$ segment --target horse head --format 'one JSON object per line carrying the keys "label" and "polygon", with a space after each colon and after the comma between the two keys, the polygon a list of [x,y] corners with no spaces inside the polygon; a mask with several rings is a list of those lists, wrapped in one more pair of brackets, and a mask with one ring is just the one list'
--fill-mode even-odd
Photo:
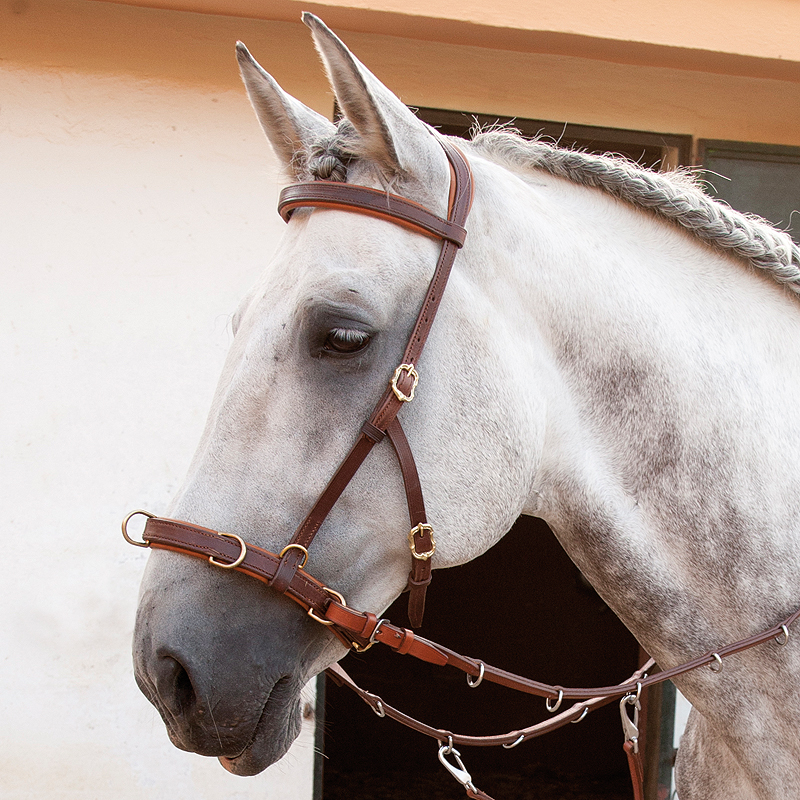
{"label": "horse head", "polygon": [[[234,534],[269,551],[280,552],[339,465],[399,363],[438,258],[440,241],[390,221],[344,210],[297,208],[269,266],[233,317],[234,338],[200,445],[169,516]],[[281,594],[234,571],[162,550],[151,554],[143,582],[135,634],[134,657],[137,682],[162,715],[175,746],[218,758],[229,771],[243,775],[258,773],[283,755],[299,731],[300,690],[308,680],[348,652],[340,641]],[[418,368],[421,378],[415,402],[403,405],[402,422],[414,450],[437,543],[435,567],[453,566],[478,556],[506,532],[527,502],[540,441],[536,400],[511,391],[513,331],[489,323],[503,298],[476,291],[490,260],[486,242],[487,212],[480,197],[481,173],[476,171],[477,194],[469,233]],[[344,117],[336,126],[283,91],[240,44],[237,53],[243,79],[259,121],[290,180],[346,182],[402,196],[446,218],[451,172],[438,137],[370,73],[319,19],[305,15]],[[405,589],[409,569],[408,516],[400,471],[387,441],[380,442],[331,510],[310,550],[309,571],[356,607],[379,614]]]}

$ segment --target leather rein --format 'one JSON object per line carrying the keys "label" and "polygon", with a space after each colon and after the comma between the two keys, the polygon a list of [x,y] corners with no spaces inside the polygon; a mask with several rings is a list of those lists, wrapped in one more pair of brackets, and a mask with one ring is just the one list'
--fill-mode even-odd
{"label": "leather rein", "polygon": [[[296,209],[303,207],[337,208],[381,218],[442,241],[438,262],[401,361],[349,452],[287,545],[277,554],[245,542],[241,537],[137,510],[129,514],[122,523],[123,537],[132,545],[173,551],[206,559],[218,568],[236,570],[259,580],[298,603],[312,619],[324,625],[348,647],[362,653],[378,643],[438,666],[451,666],[464,672],[469,686],[475,688],[485,680],[544,698],[551,718],[526,728],[492,736],[462,735],[429,726],[393,708],[376,695],[359,687],[337,663],[326,671],[334,681],[355,691],[380,717],[387,716],[439,741],[439,760],[474,800],[492,800],[474,785],[454,745],[511,747],[580,720],[589,712],[620,698],[620,711],[635,800],[643,800],[643,772],[639,749],[638,714],[642,689],[708,664],[715,673],[722,669],[722,659],[774,638],[781,646],[789,640],[788,628],[800,617],[800,609],[768,630],[654,675],[646,674],[656,665],[652,659],[622,683],[607,687],[573,688],[547,684],[516,675],[430,641],[373,614],[349,608],[343,596],[306,572],[310,545],[327,516],[375,444],[387,437],[396,453],[403,478],[411,527],[408,536],[412,564],[408,579],[409,617],[413,628],[422,625],[426,590],[431,580],[431,563],[436,547],[433,528],[427,520],[421,486],[413,455],[397,415],[404,404],[413,401],[419,378],[416,366],[429,334],[456,255],[466,238],[465,223],[472,203],[473,183],[468,163],[457,147],[438,137],[450,165],[451,179],[447,220],[406,198],[362,186],[324,181],[291,185],[282,191],[277,209],[287,223]],[[148,518],[140,542],[128,535],[127,522],[138,514]],[[565,698],[579,701],[557,714]]]}

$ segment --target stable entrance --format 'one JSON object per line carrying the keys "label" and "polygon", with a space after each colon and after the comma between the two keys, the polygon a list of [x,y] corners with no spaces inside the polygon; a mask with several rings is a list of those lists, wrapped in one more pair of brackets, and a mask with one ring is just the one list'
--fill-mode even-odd
{"label": "stable entrance", "polygon": [[[638,644],[573,565],[543,521],[522,517],[504,539],[481,558],[458,568],[435,571],[421,634],[463,653],[544,682],[583,686],[607,685],[624,679],[639,665],[641,656]],[[324,800],[422,797],[430,800],[465,797],[463,788],[438,764],[436,743],[387,718],[379,718],[354,694],[329,682],[326,689],[321,791],[316,795]],[[631,793],[617,703],[613,703],[588,715],[585,720],[515,748],[461,748],[462,757],[477,786],[491,795],[506,800],[581,798],[630,799]],[[547,716],[543,701],[487,683],[471,690],[460,672],[432,666],[376,647],[364,654],[350,654],[342,664],[358,683],[400,709],[435,726],[470,734],[502,733],[526,726]],[[395,623],[407,625],[404,595],[385,614]]]}

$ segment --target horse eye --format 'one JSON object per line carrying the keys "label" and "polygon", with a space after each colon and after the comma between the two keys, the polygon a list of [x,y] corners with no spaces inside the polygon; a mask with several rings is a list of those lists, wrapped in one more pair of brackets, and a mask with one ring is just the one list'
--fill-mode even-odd
{"label": "horse eye", "polygon": [[355,354],[366,348],[370,341],[370,335],[364,331],[357,329],[333,328],[329,332],[325,341],[324,350],[329,353],[346,354],[346,355]]}

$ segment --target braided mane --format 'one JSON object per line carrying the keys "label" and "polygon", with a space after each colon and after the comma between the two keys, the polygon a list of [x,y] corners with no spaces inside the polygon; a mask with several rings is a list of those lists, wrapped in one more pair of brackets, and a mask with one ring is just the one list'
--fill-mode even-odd
{"label": "braided mane", "polygon": [[647,209],[682,226],[706,242],[746,259],[754,266],[767,272],[777,281],[800,295],[800,249],[789,236],[758,216],[738,212],[705,194],[691,173],[684,171],[659,173],[645,169],[620,156],[600,156],[577,150],[564,149],[541,140],[528,140],[510,130],[491,130],[475,133],[472,143],[477,150],[490,159],[510,167],[543,170],[581,185],[597,188],[639,207]]}
{"label": "braided mane", "polygon": [[[796,293],[800,295],[800,248],[789,235],[758,216],[735,211],[726,204],[705,194],[692,173],[684,170],[661,173],[646,169],[621,156],[597,155],[579,150],[565,149],[540,139],[527,140],[511,129],[504,128],[474,132],[471,144],[481,154],[498,163],[516,169],[540,169],[578,184],[600,189],[635,206],[649,210],[683,227],[704,241],[744,259]],[[348,164],[359,157],[358,136],[350,123],[343,118],[332,136],[316,144],[304,158],[308,179],[346,181]]]}

